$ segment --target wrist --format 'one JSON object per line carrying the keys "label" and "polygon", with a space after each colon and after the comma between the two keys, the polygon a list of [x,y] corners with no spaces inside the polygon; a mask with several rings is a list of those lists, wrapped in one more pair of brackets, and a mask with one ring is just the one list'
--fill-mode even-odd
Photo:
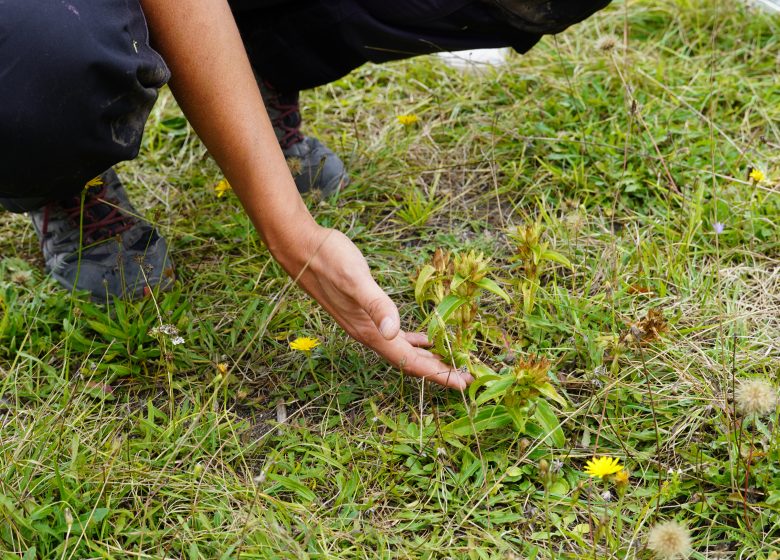
{"label": "wrist", "polygon": [[293,277],[297,276],[304,267],[309,265],[312,258],[316,253],[323,240],[326,230],[316,222],[307,211],[282,222],[277,222],[263,228],[261,234],[271,254],[278,263]]}

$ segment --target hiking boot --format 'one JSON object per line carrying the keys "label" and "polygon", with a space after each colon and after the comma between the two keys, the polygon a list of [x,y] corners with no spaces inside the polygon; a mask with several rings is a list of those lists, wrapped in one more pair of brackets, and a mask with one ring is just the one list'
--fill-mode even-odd
{"label": "hiking boot", "polygon": [[169,288],[174,279],[173,268],[166,242],[149,223],[140,218],[130,202],[115,172],[111,169],[95,180],[85,189],[83,204],[80,195],[50,203],[40,209],[29,213],[40,240],[47,271],[65,288],[90,291],[96,301],[104,301],[112,296],[133,300],[148,295],[152,290]]}
{"label": "hiking boot", "polygon": [[298,93],[283,93],[276,90],[264,80],[258,80],[265,105],[281,148],[300,193],[319,191],[323,197],[329,196],[348,184],[349,179],[344,165],[337,155],[315,138],[306,137],[300,132],[301,118]]}

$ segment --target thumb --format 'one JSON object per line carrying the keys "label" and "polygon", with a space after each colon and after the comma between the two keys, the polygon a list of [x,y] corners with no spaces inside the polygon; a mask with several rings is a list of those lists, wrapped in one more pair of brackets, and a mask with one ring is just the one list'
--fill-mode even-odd
{"label": "thumb", "polygon": [[395,338],[400,333],[400,316],[397,308],[390,298],[376,283],[369,275],[368,281],[365,286],[356,297],[359,304],[370,317],[377,328],[385,339],[390,340]]}

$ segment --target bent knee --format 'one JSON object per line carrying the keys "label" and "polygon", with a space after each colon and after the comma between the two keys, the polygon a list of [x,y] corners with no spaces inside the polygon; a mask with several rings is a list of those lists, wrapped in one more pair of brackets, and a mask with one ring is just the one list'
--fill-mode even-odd
{"label": "bent knee", "polygon": [[[0,186],[0,194],[26,187],[38,194],[40,189],[63,188],[40,183],[76,182],[93,177],[117,162],[136,157],[146,119],[157,96],[157,89],[169,78],[168,70],[160,56],[149,47],[143,15],[135,0],[109,0],[98,2],[87,0],[46,1],[42,0],[8,0],[0,4],[0,90],[0,159],[5,175]],[[56,177],[43,168],[53,166],[73,168],[57,170]]]}

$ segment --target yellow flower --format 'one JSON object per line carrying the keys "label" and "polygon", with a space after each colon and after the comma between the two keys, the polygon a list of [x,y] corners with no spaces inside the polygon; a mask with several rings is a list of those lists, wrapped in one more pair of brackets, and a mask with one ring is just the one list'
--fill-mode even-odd
{"label": "yellow flower", "polygon": [[399,123],[407,127],[411,126],[415,124],[419,121],[419,117],[414,114],[407,114],[403,115],[399,115],[396,117]]}
{"label": "yellow flower", "polygon": [[84,189],[86,190],[92,187],[96,187],[101,186],[105,183],[104,182],[101,176],[98,176],[90,180],[85,184]]}
{"label": "yellow flower", "polygon": [[225,375],[228,371],[228,364],[223,362],[217,364],[217,370],[220,374]]}
{"label": "yellow flower", "polygon": [[750,173],[749,175],[750,179],[756,182],[757,183],[761,182],[765,179],[765,175],[764,172],[759,169],[755,168],[753,168]]}
{"label": "yellow flower", "polygon": [[227,191],[231,190],[231,186],[226,179],[222,179],[214,186],[214,190],[217,197],[220,198],[224,196]]}
{"label": "yellow flower", "polygon": [[321,344],[317,339],[309,337],[298,337],[293,341],[288,344],[292,350],[296,350],[308,353]]}
{"label": "yellow flower", "polygon": [[629,479],[629,472],[624,468],[620,468],[622,469],[615,473],[612,479],[616,485],[623,485],[628,483]]}
{"label": "yellow flower", "polygon": [[603,478],[609,475],[615,474],[624,469],[617,458],[603,457],[599,457],[588,461],[584,470],[585,473],[593,477],[598,477]]}

